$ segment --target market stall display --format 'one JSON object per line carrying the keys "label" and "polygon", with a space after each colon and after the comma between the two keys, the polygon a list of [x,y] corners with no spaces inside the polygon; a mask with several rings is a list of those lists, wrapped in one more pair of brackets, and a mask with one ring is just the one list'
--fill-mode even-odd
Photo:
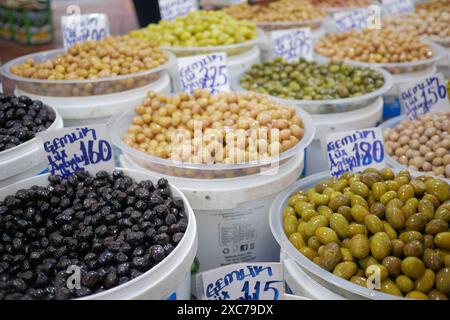
{"label": "market stall display", "polygon": [[9,96],[0,94],[0,187],[8,185],[17,181],[37,174],[46,169],[45,157],[40,152],[39,142],[35,137],[36,133],[48,130],[55,130],[63,127],[63,122],[57,111],[53,108],[44,104],[40,101],[33,100],[26,96]]}
{"label": "market stall display", "polygon": [[[2,218],[0,222],[4,252],[0,264],[2,269],[0,299],[71,299],[75,298],[98,299],[136,298],[165,299],[173,293],[179,293],[178,298],[190,298],[190,266],[194,258],[197,244],[195,218],[184,196],[164,179],[158,180],[144,173],[130,170],[116,170],[111,173],[101,171],[92,176],[84,171],[65,179],[52,175],[43,175],[25,180],[0,190]],[[79,267],[81,271],[81,288],[68,288],[65,281],[72,273],[68,267]],[[175,291],[180,284],[184,291]]]}
{"label": "market stall display", "polygon": [[402,168],[407,168],[413,171],[419,171],[439,177],[450,179],[450,113],[439,113],[419,116],[417,120],[410,120],[404,116],[391,119],[383,124],[385,145],[389,164],[395,167]]}
{"label": "market stall display", "polygon": [[424,2],[415,4],[416,9],[421,9],[429,11],[450,11],[450,4],[448,0],[429,0]]}
{"label": "market stall display", "polygon": [[[68,49],[59,49],[33,54],[15,59],[5,64],[1,70],[6,87],[7,83],[14,88],[17,94],[25,94],[35,99],[38,99],[56,107],[67,124],[77,125],[81,122],[88,123],[105,123],[109,117],[115,113],[139,102],[148,90],[170,92],[170,81],[166,72],[174,59],[172,55],[161,50],[153,44],[140,41],[129,36],[109,37],[102,40],[82,42]],[[78,100],[70,99],[76,97]]]}
{"label": "market stall display", "polygon": [[327,12],[333,12],[349,10],[357,8],[366,7],[374,3],[374,1],[370,0],[311,0],[310,2],[315,6]]}
{"label": "market stall display", "polygon": [[[425,176],[414,178],[405,170],[396,174],[390,169],[386,168],[379,171],[370,168],[362,173],[347,173],[339,178],[329,178],[327,173],[318,174],[300,181],[278,197],[272,206],[270,221],[272,230],[286,255],[300,266],[307,276],[335,294],[345,298],[391,299],[395,296],[417,299],[447,299],[450,287],[448,251],[449,245],[448,211],[447,204],[450,194],[449,184],[439,179]],[[366,288],[367,280],[375,271],[380,275],[381,287],[376,291]]]}

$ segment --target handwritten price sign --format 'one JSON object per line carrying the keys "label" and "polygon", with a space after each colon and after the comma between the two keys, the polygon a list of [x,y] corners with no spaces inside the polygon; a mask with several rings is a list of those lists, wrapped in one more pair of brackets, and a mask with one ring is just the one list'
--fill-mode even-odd
{"label": "handwritten price sign", "polygon": [[61,18],[61,24],[64,47],[70,47],[79,42],[82,42],[90,40],[99,40],[109,35],[109,24],[107,16],[104,14],[94,13],[96,14],[82,14],[66,15]]}
{"label": "handwritten price sign", "polygon": [[202,295],[206,300],[279,300],[283,293],[284,288],[283,283],[283,271],[280,263],[258,263],[246,264],[242,263],[227,266],[208,271],[201,274],[203,284]]}
{"label": "handwritten price sign", "polygon": [[300,58],[304,58],[308,60],[313,60],[313,52],[312,43],[311,32],[310,28],[302,28],[300,29],[280,30],[271,32],[271,36],[272,48],[273,56],[280,57],[289,62],[296,61]]}
{"label": "handwritten price sign", "polygon": [[213,93],[226,92],[230,92],[230,86],[227,68],[227,58],[225,53],[212,53],[214,54],[196,56],[183,58],[179,58],[178,61],[179,75],[181,87],[181,91],[190,93],[192,94],[195,89],[206,89]]}
{"label": "handwritten price sign", "polygon": [[408,116],[411,119],[415,119],[420,115],[431,112],[432,113],[443,111],[450,111],[450,104],[448,98],[448,93],[446,87],[446,83],[442,74],[439,74],[425,79],[419,82],[400,85],[401,95],[401,100]]}
{"label": "handwritten price sign", "polygon": [[369,17],[367,10],[363,8],[364,9],[357,9],[349,11],[339,12],[333,14],[333,18],[335,23],[337,33],[341,33],[346,32],[354,29],[359,30],[363,29],[368,28]]}
{"label": "handwritten price sign", "polygon": [[65,128],[58,130],[38,133],[38,137],[41,139],[48,163],[50,173],[66,178],[78,171],[84,171],[97,172],[102,170],[111,171],[115,168],[112,151],[112,148],[109,137],[109,133],[106,125],[95,125],[97,126]]}
{"label": "handwritten price sign", "polygon": [[192,11],[198,10],[198,5],[197,0],[158,0],[160,11],[162,21],[163,20],[174,20],[178,17],[186,15]]}
{"label": "handwritten price sign", "polygon": [[383,10],[384,14],[388,16],[397,16],[402,15],[408,13],[414,12],[414,6],[411,0],[382,0]]}
{"label": "handwritten price sign", "polygon": [[361,130],[341,132],[330,134],[326,136],[326,147],[329,169],[332,176],[336,177],[341,175],[346,172],[361,171],[368,167],[372,168],[381,169],[385,167],[385,154],[384,150],[382,130],[379,128],[370,128]]}

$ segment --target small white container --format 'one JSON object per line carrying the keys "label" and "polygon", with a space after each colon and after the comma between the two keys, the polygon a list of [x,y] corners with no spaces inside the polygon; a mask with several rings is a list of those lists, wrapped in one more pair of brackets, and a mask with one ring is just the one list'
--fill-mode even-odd
{"label": "small white container", "polygon": [[267,222],[270,207],[276,195],[296,181],[299,177],[303,169],[304,153],[300,153],[279,167],[276,174],[270,175],[255,174],[247,176],[225,179],[191,179],[168,176],[145,170],[124,154],[120,157],[122,166],[148,172],[152,175],[160,177],[165,177],[185,194],[195,213],[198,227],[199,247],[197,254],[200,264],[200,270],[203,271],[234,263],[253,261],[264,262],[277,261],[279,257],[279,248],[272,235]]}
{"label": "small white container", "polygon": [[[0,188],[19,180],[38,174],[47,168],[45,155],[39,150],[43,147],[39,146],[39,141],[36,137],[13,148],[0,152]],[[57,110],[54,108],[49,106],[55,113],[56,117],[52,125],[45,131],[50,131],[63,128],[63,121]]]}
{"label": "small white container", "polygon": [[326,299],[336,299],[340,297],[347,299],[365,299],[390,300],[405,299],[392,295],[386,294],[382,292],[366,288],[339,277],[322,268],[307,258],[296,249],[284,233],[282,209],[287,206],[287,202],[292,193],[301,190],[305,191],[309,188],[314,188],[317,183],[329,177],[329,172],[322,172],[303,179],[297,182],[278,196],[273,203],[270,214],[269,221],[272,232],[285,255],[283,259],[284,263],[285,274],[291,274],[290,279],[288,276],[288,284],[292,291],[306,297],[318,298],[322,296]]}
{"label": "small white container", "polygon": [[158,93],[169,94],[171,90],[170,76],[164,71],[159,80],[142,87],[117,93],[94,96],[72,98],[60,97],[52,97],[36,95],[23,92],[19,89],[16,89],[16,95],[26,95],[35,100],[40,100],[47,104],[54,106],[58,111],[63,119],[65,127],[70,127],[83,125],[106,124],[113,115],[134,107],[142,102],[146,97],[148,92],[153,91]]}
{"label": "small white container", "polygon": [[[174,196],[182,198],[184,203],[186,212],[188,216],[188,226],[183,238],[175,249],[162,261],[154,267],[140,276],[126,283],[103,292],[82,298],[80,300],[158,300],[187,300],[191,298],[191,266],[194,260],[196,254],[198,242],[197,235],[197,227],[194,213],[186,198],[180,190],[171,184],[171,190]],[[13,194],[18,190],[24,188],[28,188],[34,185],[40,185],[44,186],[48,184],[48,174],[30,178],[11,185],[0,190],[0,199],[4,199],[8,195]],[[147,173],[140,171],[118,168],[137,181],[141,181],[147,179],[156,182],[157,177]]]}

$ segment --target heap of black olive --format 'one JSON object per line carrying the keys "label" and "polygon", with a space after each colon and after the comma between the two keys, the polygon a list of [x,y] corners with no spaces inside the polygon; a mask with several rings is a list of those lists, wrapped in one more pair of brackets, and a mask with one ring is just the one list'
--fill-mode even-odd
{"label": "heap of black olive", "polygon": [[43,131],[50,127],[56,118],[55,112],[50,108],[42,103],[41,101],[33,100],[26,96],[17,97],[13,95],[7,96],[0,94],[0,152],[12,148],[33,138],[34,138],[36,133]]}
{"label": "heap of black olive", "polygon": [[[79,172],[67,179],[62,179],[55,175],[49,175],[49,186],[33,186],[28,189],[22,189],[0,201],[0,300],[21,299],[67,299],[83,297],[115,287],[141,275],[163,260],[176,247],[183,237],[188,223],[182,198],[172,197],[170,188],[166,179],[160,179],[155,186],[150,180],[137,182],[116,169],[111,175],[102,170],[92,177],[89,173]],[[77,287],[75,267],[79,270],[81,283]]]}

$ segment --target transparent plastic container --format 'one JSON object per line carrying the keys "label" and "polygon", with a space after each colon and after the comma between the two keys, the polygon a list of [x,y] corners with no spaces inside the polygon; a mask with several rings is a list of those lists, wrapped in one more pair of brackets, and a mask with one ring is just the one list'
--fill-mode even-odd
{"label": "transparent plastic container", "polygon": [[293,193],[300,190],[305,191],[309,188],[314,188],[317,183],[330,177],[329,172],[321,172],[298,181],[289,188],[281,193],[275,200],[272,205],[269,220],[271,230],[276,240],[283,251],[287,254],[288,258],[293,259],[302,269],[305,273],[320,285],[341,296],[348,299],[365,299],[388,300],[407,299],[387,294],[382,292],[366,288],[339,277],[328,271],[322,268],[307,258],[296,249],[284,233],[282,212],[287,205],[288,200]]}
{"label": "transparent plastic container", "polygon": [[445,37],[445,38],[434,36],[428,36],[424,38],[427,40],[433,42],[447,49],[450,49],[450,37]]}
{"label": "transparent plastic container", "polygon": [[[409,169],[407,166],[401,164],[395,160],[386,152],[385,155],[386,161],[388,165],[397,170],[401,170],[406,169],[412,173],[414,175],[427,175],[435,177],[435,178],[444,180],[448,183],[450,183],[450,179],[443,178],[441,177],[435,176],[431,173],[422,171],[417,171]],[[409,119],[406,115],[402,115],[388,120],[382,123],[380,126],[383,130],[387,128],[393,128],[398,125],[401,121]]]}
{"label": "transparent plastic container", "polygon": [[159,80],[163,75],[165,70],[169,68],[175,61],[174,55],[167,51],[168,61],[159,67],[136,73],[105,78],[78,80],[48,80],[27,78],[18,76],[12,73],[9,69],[14,65],[25,63],[28,59],[32,59],[36,62],[41,62],[53,58],[66,52],[66,49],[56,49],[54,50],[46,51],[23,56],[8,62],[1,69],[1,73],[4,78],[4,83],[8,82],[12,83],[12,87],[19,89],[23,92],[41,96],[58,97],[78,97],[95,96],[116,93],[138,88],[149,85]]}
{"label": "transparent plastic container", "polygon": [[315,126],[310,115],[304,111],[297,108],[296,111],[298,116],[303,120],[304,126],[304,137],[293,147],[277,156],[239,164],[197,164],[166,159],[150,155],[127,145],[122,138],[127,131],[132,122],[133,117],[137,115],[133,108],[121,114],[115,115],[108,124],[112,142],[121,152],[138,165],[143,168],[159,174],[183,178],[210,179],[233,178],[267,172],[272,169],[276,169],[290,159],[304,150],[312,141],[315,135]]}
{"label": "transparent plastic container", "polygon": [[[430,69],[437,64],[438,61],[446,57],[447,53],[445,49],[441,46],[432,42],[428,41],[424,41],[432,49],[433,55],[431,58],[417,61],[410,62],[394,63],[374,63],[364,62],[353,60],[343,59],[342,61],[349,64],[362,67],[375,67],[382,68],[390,72],[393,76],[400,74],[412,73]],[[324,61],[328,61],[332,59],[319,54],[315,52],[315,56],[317,60]]]}
{"label": "transparent plastic container", "polygon": [[321,28],[326,19],[322,18],[323,19],[319,19],[300,21],[284,21],[264,22],[254,21],[258,28],[262,29],[263,31],[268,32],[278,30],[282,30],[300,28],[304,28],[309,27],[313,31]]}
{"label": "transparent plastic container", "polygon": [[205,54],[209,54],[213,53],[222,52],[226,53],[229,57],[241,54],[246,52],[257,46],[261,42],[264,37],[264,34],[262,30],[256,29],[257,37],[251,40],[235,44],[227,45],[216,46],[194,47],[181,47],[165,46],[161,46],[161,49],[168,51],[175,55],[177,57],[186,57]]}
{"label": "transparent plastic container", "polygon": [[[372,67],[373,70],[384,75],[384,85],[380,88],[370,93],[361,96],[337,99],[325,100],[304,100],[286,99],[273,96],[269,96],[274,100],[282,104],[296,106],[306,111],[311,114],[327,114],[347,112],[357,110],[366,107],[376,101],[381,96],[388,92],[391,88],[393,84],[393,77],[386,71],[379,68]],[[240,80],[245,73],[245,71],[231,79],[231,82],[233,89],[239,92],[248,92],[248,90],[243,89],[240,85]]]}

